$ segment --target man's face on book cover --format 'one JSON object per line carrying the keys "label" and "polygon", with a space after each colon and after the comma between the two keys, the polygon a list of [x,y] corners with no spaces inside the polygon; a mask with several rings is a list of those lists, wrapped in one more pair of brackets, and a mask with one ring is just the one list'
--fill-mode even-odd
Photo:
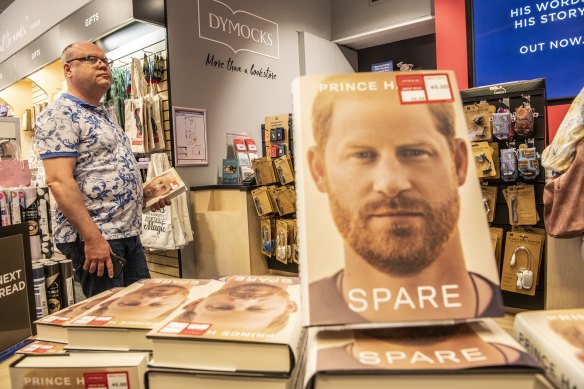
{"label": "man's face on book cover", "polygon": [[328,194],[331,210],[336,226],[348,245],[368,262],[383,272],[398,275],[415,274],[428,266],[438,255],[457,225],[459,213],[458,186],[464,182],[465,172],[460,172],[462,165],[454,155],[459,149],[460,140],[449,140],[436,129],[434,119],[425,104],[416,104],[394,113],[385,100],[351,98],[337,101],[334,105],[328,138],[310,166],[318,188]]}
{"label": "man's face on book cover", "polygon": [[253,282],[224,287],[191,307],[192,311],[188,314],[190,322],[201,322],[210,323],[217,327],[243,329],[247,330],[256,329],[266,329],[273,325],[277,325],[281,321],[287,320],[289,313],[295,310],[290,301],[286,290],[278,286]]}
{"label": "man's face on book cover", "polygon": [[145,198],[152,198],[163,195],[167,194],[172,189],[176,188],[177,184],[173,180],[171,176],[167,175],[163,175],[155,181],[151,182],[148,186],[144,187],[144,194]]}
{"label": "man's face on book cover", "polygon": [[156,285],[156,286],[137,290],[112,301],[101,315],[106,316],[110,316],[122,320],[133,320],[137,321],[144,320],[153,320],[171,312],[184,302],[189,290],[181,286],[173,285]]}

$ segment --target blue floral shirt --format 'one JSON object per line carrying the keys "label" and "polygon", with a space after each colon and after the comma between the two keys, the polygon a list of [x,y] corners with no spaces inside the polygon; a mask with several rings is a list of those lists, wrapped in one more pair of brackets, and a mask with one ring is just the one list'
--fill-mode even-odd
{"label": "blue floral shirt", "polygon": [[[70,94],[62,94],[59,98],[42,112],[36,121],[35,136],[35,148],[42,159],[61,157],[76,157],[76,165],[73,173],[81,192],[90,215],[107,240],[131,237],[140,234],[143,196],[141,177],[128,138],[123,130],[112,120],[104,107],[95,107]],[[77,232],[57,206],[56,215],[53,221],[53,232],[55,243],[65,243],[74,242],[77,238]]]}

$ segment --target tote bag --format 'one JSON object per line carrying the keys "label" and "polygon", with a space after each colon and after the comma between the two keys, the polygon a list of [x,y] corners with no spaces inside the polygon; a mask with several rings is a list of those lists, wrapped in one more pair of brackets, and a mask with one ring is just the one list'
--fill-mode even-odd
{"label": "tote bag", "polygon": [[566,172],[549,180],[545,185],[543,198],[544,204],[544,224],[549,235],[558,238],[572,238],[584,234],[584,197],[583,193],[584,187],[584,141],[580,141],[577,146],[575,158]]}
{"label": "tote bag", "polygon": [[165,149],[165,145],[164,132],[162,120],[163,109],[162,104],[162,99],[158,92],[157,84],[150,84],[151,90],[149,97],[150,105],[150,125],[152,134],[152,151],[161,151]]}
{"label": "tote bag", "polygon": [[[174,237],[175,236],[172,213],[172,205],[164,208],[158,211],[148,211],[143,213],[142,218],[142,232],[140,238],[145,249],[155,250],[172,250],[176,248]],[[147,173],[147,181],[171,167],[168,158],[161,158],[156,154],[152,154]]]}
{"label": "tote bag", "polygon": [[132,151],[134,153],[144,153],[148,152],[148,133],[145,127],[145,118],[143,97],[146,93],[145,85],[145,81],[140,68],[140,60],[133,58],[132,60],[130,73],[131,75],[131,98],[126,100],[124,106],[125,131],[130,140]]}
{"label": "tote bag", "polygon": [[[182,193],[171,200],[171,205],[155,212],[151,211],[143,213],[143,226],[141,236],[142,245],[147,249],[156,250],[169,250],[180,249],[193,240],[193,236],[188,211],[186,193]],[[151,155],[150,163],[147,175],[148,179],[160,174],[171,167],[166,153],[156,153]]]}

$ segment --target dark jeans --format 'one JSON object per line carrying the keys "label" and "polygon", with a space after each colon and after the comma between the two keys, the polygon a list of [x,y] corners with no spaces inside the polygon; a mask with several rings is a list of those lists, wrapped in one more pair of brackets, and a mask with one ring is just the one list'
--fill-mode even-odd
{"label": "dark jeans", "polygon": [[86,297],[90,297],[115,287],[125,287],[141,279],[150,278],[143,247],[138,236],[133,237],[118,239],[108,241],[114,253],[126,259],[127,263],[119,278],[110,279],[107,273],[107,269],[104,269],[104,273],[102,277],[97,277],[96,273],[91,273],[83,270],[83,265],[85,260],[84,249],[84,242],[78,240],[72,243],[67,243],[57,244],[57,248],[65,255],[72,260],[77,281],[80,282],[83,292]]}

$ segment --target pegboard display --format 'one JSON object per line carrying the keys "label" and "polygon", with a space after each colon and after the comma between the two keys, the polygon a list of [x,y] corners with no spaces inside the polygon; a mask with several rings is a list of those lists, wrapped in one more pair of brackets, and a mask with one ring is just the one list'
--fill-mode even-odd
{"label": "pegboard display", "polygon": [[294,183],[293,158],[293,125],[291,113],[272,116],[267,116],[261,126],[262,134],[262,158],[254,163],[254,170],[258,187],[252,191],[252,197],[260,218],[260,236],[262,243],[262,254],[267,257],[269,269],[276,271],[288,273],[298,273],[297,229],[295,203],[296,196]]}
{"label": "pegboard display", "polygon": [[[485,211],[491,227],[499,230],[499,242],[493,245],[499,260],[499,269],[505,307],[521,309],[544,309],[545,239],[541,238],[539,253],[530,252],[534,264],[537,254],[540,258],[538,271],[533,272],[536,276],[532,286],[522,288],[518,273],[528,264],[521,258],[521,267],[510,259],[515,251],[516,259],[521,256],[527,243],[526,232],[545,235],[543,216],[543,193],[545,182],[545,172],[540,162],[540,156],[547,143],[546,89],[544,78],[469,89],[461,92],[469,134],[473,147],[471,164],[475,164],[483,190]],[[517,246],[507,247],[509,237],[525,239],[525,245],[509,238],[509,243]],[[521,191],[530,192],[521,196],[534,199],[524,201],[517,193]]]}

